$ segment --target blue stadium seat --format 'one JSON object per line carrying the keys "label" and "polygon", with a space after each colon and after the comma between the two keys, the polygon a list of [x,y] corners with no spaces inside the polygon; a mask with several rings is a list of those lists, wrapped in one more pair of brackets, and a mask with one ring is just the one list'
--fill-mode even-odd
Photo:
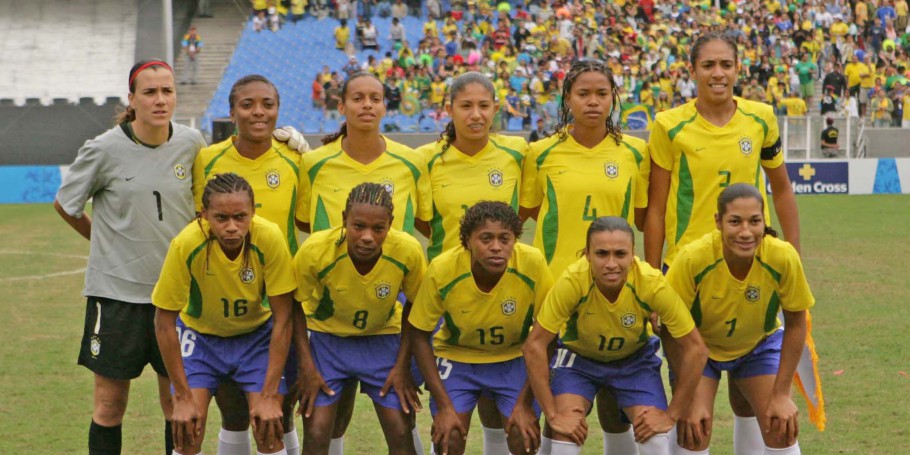
{"label": "blue stadium seat", "polygon": [[509,131],[523,131],[522,123],[522,119],[518,117],[513,117],[508,120],[506,130]]}

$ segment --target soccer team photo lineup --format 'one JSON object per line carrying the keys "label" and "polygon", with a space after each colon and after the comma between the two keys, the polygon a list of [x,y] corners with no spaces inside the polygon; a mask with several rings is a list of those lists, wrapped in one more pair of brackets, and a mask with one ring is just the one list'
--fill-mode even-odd
{"label": "soccer team photo lineup", "polygon": [[[37,1],[29,5],[0,1],[6,33],[34,36],[0,51],[16,68],[0,69],[0,139],[0,173],[10,186],[0,192],[0,233],[17,240],[0,249],[0,288],[20,302],[35,302],[34,315],[11,315],[3,340],[11,420],[43,422],[54,436],[13,422],[0,451],[111,454],[470,454],[613,455],[910,453],[910,445],[887,423],[910,418],[894,398],[909,385],[906,344],[883,328],[909,321],[903,308],[910,286],[903,269],[910,219],[910,109],[908,0],[501,0],[285,0]],[[84,76],[41,70],[44,43],[66,36],[113,43],[106,54],[89,54]],[[60,125],[61,134],[38,140],[32,131],[45,121]],[[73,45],[73,64],[86,52]]]}

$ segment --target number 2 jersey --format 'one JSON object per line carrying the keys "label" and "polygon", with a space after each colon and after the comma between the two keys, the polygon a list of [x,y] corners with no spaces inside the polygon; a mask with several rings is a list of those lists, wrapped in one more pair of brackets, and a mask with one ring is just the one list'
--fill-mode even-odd
{"label": "number 2 jersey", "polygon": [[254,215],[249,226],[250,242],[246,246],[248,254],[242,252],[233,260],[227,257],[216,239],[209,240],[210,230],[206,223],[191,222],[171,243],[161,273],[161,277],[152,294],[153,305],[166,310],[179,311],[185,325],[200,333],[225,337],[240,335],[254,331],[272,316],[265,300],[266,296],[282,295],[295,290],[296,286],[291,270],[291,259],[287,244],[278,225]]}
{"label": "number 2 jersey", "polygon": [[696,325],[709,350],[709,358],[718,361],[730,361],[749,353],[760,341],[778,329],[781,325],[777,315],[780,309],[795,312],[810,309],[815,302],[808,285],[799,256],[794,247],[782,240],[766,235],[757,250],[750,271],[744,280],[738,280],[731,274],[723,257],[721,232],[716,230],[681,248],[668,272],[667,279],[689,308]]}
{"label": "number 2 jersey", "polygon": [[583,147],[567,132],[565,138],[554,135],[530,145],[530,150],[523,167],[520,206],[528,208],[540,207],[533,244],[543,252],[553,275],[557,276],[578,258],[578,252],[584,248],[587,228],[591,221],[601,216],[620,216],[634,226],[635,208],[647,207],[647,198],[650,162],[645,141],[626,134],[618,145],[610,135],[594,148]]}
{"label": "number 2 jersey", "polygon": [[673,337],[677,338],[687,335],[696,327],[683,302],[670,286],[661,273],[636,257],[632,264],[625,284],[615,302],[610,302],[595,285],[588,259],[583,257],[575,261],[555,283],[538,315],[537,322],[546,330],[558,334],[563,345],[586,358],[602,362],[607,362],[622,359],[634,353],[648,342],[651,335],[649,319],[651,312],[656,312]]}
{"label": "number 2 jersey", "polygon": [[465,363],[492,363],[510,360],[521,356],[521,347],[529,332],[535,316],[552,284],[552,279],[547,265],[542,255],[536,248],[516,242],[505,272],[493,289],[485,293],[477,287],[471,269],[471,252],[463,248],[455,248],[444,252],[431,262],[410,313],[409,322],[420,331],[433,332],[440,318],[444,321],[433,342],[435,356]]}
{"label": "number 2 jersey", "polygon": [[410,235],[395,229],[390,229],[382,247],[381,257],[367,274],[361,275],[355,267],[348,253],[348,243],[341,240],[344,230],[340,227],[313,233],[303,244],[293,261],[294,273],[299,285],[294,299],[302,303],[308,329],[338,336],[355,336],[397,334],[401,331],[402,306],[396,301],[400,290],[410,302],[415,299],[426,268],[422,247],[418,241]]}
{"label": "number 2 jersey", "polygon": [[[697,114],[694,100],[676,108],[657,114],[649,139],[649,151],[654,164],[672,172],[665,216],[665,237],[667,248],[664,264],[671,264],[679,247],[715,230],[714,216],[718,197],[723,189],[733,183],[749,183],[757,187],[764,197],[766,192],[762,167],[777,168],[784,163],[776,117],[770,105],[735,97],[737,108],[731,120],[722,127],[715,126]],[[767,202],[765,208],[765,219],[770,220]]]}

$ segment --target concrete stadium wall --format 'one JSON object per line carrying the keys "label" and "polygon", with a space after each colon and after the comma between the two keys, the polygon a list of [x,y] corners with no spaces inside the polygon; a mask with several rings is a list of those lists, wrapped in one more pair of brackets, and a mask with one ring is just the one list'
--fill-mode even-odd
{"label": "concrete stadium wall", "polygon": [[[833,160],[821,161],[796,161],[787,163],[788,171],[796,194],[910,194],[910,158],[883,158],[877,159]],[[0,204],[23,203],[51,203],[69,166],[0,166],[0,180],[3,184],[0,194]]]}

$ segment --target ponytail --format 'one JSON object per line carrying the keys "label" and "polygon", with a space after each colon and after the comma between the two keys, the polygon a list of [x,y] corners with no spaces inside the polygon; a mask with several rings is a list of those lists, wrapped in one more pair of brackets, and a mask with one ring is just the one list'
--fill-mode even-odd
{"label": "ponytail", "polygon": [[324,145],[331,143],[335,141],[339,138],[347,135],[347,126],[346,121],[342,123],[338,132],[326,135],[321,139],[321,143]]}

